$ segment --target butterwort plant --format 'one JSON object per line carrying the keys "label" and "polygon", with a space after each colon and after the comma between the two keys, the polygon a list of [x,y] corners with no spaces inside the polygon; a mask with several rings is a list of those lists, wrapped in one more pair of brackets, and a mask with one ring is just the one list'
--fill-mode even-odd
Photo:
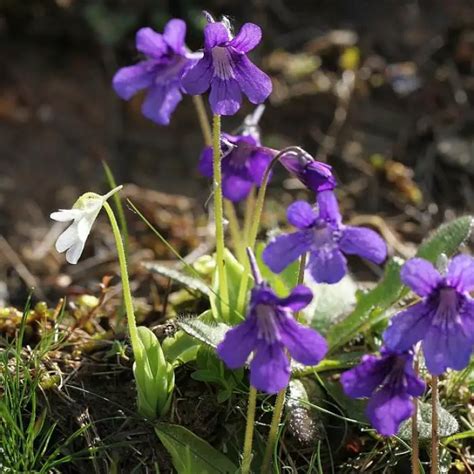
{"label": "butterwort plant", "polygon": [[140,29],[136,35],[136,49],[144,56],[143,60],[134,65],[121,68],[113,77],[113,87],[116,93],[123,99],[128,100],[138,92],[142,90],[147,90],[146,97],[142,105],[142,114],[160,125],[168,125],[172,114],[182,98],[182,76],[198,61],[202,54],[198,53],[191,53],[185,44],[186,25],[184,21],[179,19],[172,19],[165,26],[163,33],[161,34],[148,27]]}
{"label": "butterwort plant", "polygon": [[261,28],[253,23],[244,24],[237,35],[233,37],[230,22],[225,18],[221,21],[216,21],[209,13],[205,12],[208,23],[204,30],[204,53],[202,58],[184,75],[182,83],[186,93],[193,95],[200,95],[210,90],[209,101],[214,115],[234,115],[240,108],[242,101],[242,94],[246,95],[251,103],[260,104],[266,100],[272,91],[272,85],[269,76],[252,63],[247,55],[252,50],[260,43],[262,36]]}
{"label": "butterwort plant", "polygon": [[75,203],[71,209],[61,209],[49,215],[53,220],[71,223],[68,227],[58,238],[56,242],[56,249],[60,252],[66,251],[66,258],[69,263],[76,264],[81,256],[92,227],[102,208],[106,209],[113,232],[119,260],[124,300],[130,337],[135,360],[133,369],[137,388],[137,402],[139,412],[144,416],[152,419],[165,414],[169,407],[174,386],[174,371],[172,365],[166,362],[160,345],[154,333],[144,327],[137,327],[129,281],[126,257],[122,238],[118,224],[113,211],[107,200],[115,193],[121,190],[123,186],[118,186],[105,195],[89,192],[82,195]]}
{"label": "butterwort plant", "polygon": [[319,363],[327,352],[327,344],[323,337],[315,330],[304,326],[295,320],[294,314],[302,310],[311,302],[313,295],[310,289],[303,285],[296,286],[287,297],[283,298],[278,297],[267,282],[262,279],[253,256],[251,256],[251,266],[255,281],[255,285],[252,289],[246,317],[244,321],[227,332],[224,339],[217,348],[217,353],[230,369],[234,369],[244,366],[251,353],[254,354],[250,363],[250,382],[252,386],[267,393],[274,394],[287,387],[290,376],[290,361],[288,355],[302,364],[311,366]]}
{"label": "butterwort plant", "polygon": [[346,394],[353,398],[369,398],[366,410],[367,415],[373,427],[381,434],[387,436],[395,435],[399,430],[401,422],[409,418],[413,413],[414,408],[413,399],[422,395],[425,389],[425,384],[415,373],[413,367],[413,352],[409,350],[398,352],[382,347],[379,355],[365,355],[358,366],[342,374],[341,382]]}
{"label": "butterwort plant", "polygon": [[280,273],[290,264],[304,254],[309,253],[308,268],[310,273],[317,283],[336,283],[342,279],[347,272],[347,261],[345,255],[357,255],[379,264],[385,260],[387,253],[386,245],[382,238],[373,230],[363,227],[347,226],[343,224],[336,197],[332,189],[318,193],[316,210],[308,202],[298,201],[290,205],[287,211],[287,216],[289,223],[298,228],[297,232],[280,235],[271,240],[264,250],[262,257],[265,264],[275,273]]}
{"label": "butterwort plant", "polygon": [[420,341],[427,368],[434,375],[440,375],[448,368],[461,371],[468,365],[474,346],[474,301],[468,293],[474,289],[474,259],[467,255],[458,255],[448,263],[446,272],[442,273],[429,261],[419,258],[412,259],[405,263],[401,271],[401,280],[420,297],[421,301],[409,307],[392,318],[391,323],[383,335],[385,344],[393,350],[406,350]]}

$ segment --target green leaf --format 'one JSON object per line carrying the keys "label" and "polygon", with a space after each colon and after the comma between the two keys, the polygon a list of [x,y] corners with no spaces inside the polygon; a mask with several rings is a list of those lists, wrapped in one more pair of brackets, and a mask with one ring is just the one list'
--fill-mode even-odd
{"label": "green leaf", "polygon": [[308,281],[304,283],[312,290],[314,297],[310,304],[303,310],[303,314],[309,325],[320,332],[324,335],[334,324],[353,309],[357,301],[356,296],[357,288],[356,284],[350,275],[346,275],[343,279],[334,284],[316,283],[313,281]]}
{"label": "green leaf", "polygon": [[185,364],[195,359],[200,346],[200,343],[183,331],[177,331],[174,336],[165,338],[162,344],[162,347],[165,359],[175,367]]}
{"label": "green leaf", "polygon": [[349,316],[339,323],[333,326],[327,333],[327,338],[331,352],[347,343],[367,325],[377,317],[383,311],[387,309],[397,301],[401,295],[403,286],[400,280],[400,271],[403,261],[397,258],[393,258],[387,263],[384,276],[382,280],[375,288],[360,296],[354,310]]}
{"label": "green leaf", "polygon": [[[403,261],[397,258],[393,258],[387,263],[382,281],[372,290],[360,296],[353,312],[341,322],[332,327],[328,333],[328,340],[331,352],[347,343],[361,331],[370,329],[374,323],[378,322],[388,309],[409,293],[408,288],[404,287],[400,279],[400,271]],[[449,256],[453,255],[468,238],[471,232],[473,221],[473,216],[464,216],[441,226],[425,241],[421,244],[416,255],[435,263],[439,256],[443,253]]]}
{"label": "green leaf", "polygon": [[203,281],[185,274],[181,272],[176,270],[160,264],[157,262],[144,262],[143,265],[146,269],[150,271],[172,279],[180,283],[187,288],[197,291],[209,297],[212,295],[212,291]]}
{"label": "green leaf", "polygon": [[137,388],[137,398],[138,410],[141,415],[151,419],[154,419],[166,413],[170,405],[174,383],[174,370],[171,364],[167,364],[159,342],[156,336],[152,331],[145,327],[138,327],[137,329],[139,338],[142,345],[142,353],[136,360],[134,364],[133,371]]}
{"label": "green leaf", "polygon": [[208,317],[211,312],[207,311],[198,318],[190,318],[182,319],[177,322],[180,327],[184,332],[203,343],[215,349],[222,340],[225,334],[230,328],[229,326],[223,323],[210,323],[203,320],[206,316]]}
{"label": "green leaf", "polygon": [[473,216],[464,216],[450,222],[443,224],[423,243],[420,246],[416,256],[429,260],[434,263],[442,253],[451,256],[456,253],[459,248],[470,236],[474,221]]}
{"label": "green leaf", "polygon": [[[432,410],[431,403],[419,402],[417,418],[417,422],[420,441],[426,441],[431,439],[431,430]],[[441,438],[450,436],[457,432],[459,428],[459,424],[454,416],[438,404],[438,436]],[[401,438],[405,440],[411,440],[412,424],[411,419],[407,419],[401,426],[398,435]]]}
{"label": "green leaf", "polygon": [[[232,325],[241,322],[245,317],[237,312],[237,304],[240,285],[242,278],[244,268],[238,261],[230,251],[226,248],[224,251],[224,260],[227,277],[228,294],[229,298],[229,305],[221,304],[220,300],[219,279],[218,280],[217,266],[214,274],[212,287],[213,293],[210,297],[211,309],[215,321],[229,323]],[[253,287],[253,279],[249,277],[248,288]]]}
{"label": "green leaf", "polygon": [[159,423],[155,429],[157,435],[164,446],[171,456],[174,467],[178,474],[233,474],[237,472],[238,468],[225,456],[204,440],[200,438],[186,428],[178,425]]}

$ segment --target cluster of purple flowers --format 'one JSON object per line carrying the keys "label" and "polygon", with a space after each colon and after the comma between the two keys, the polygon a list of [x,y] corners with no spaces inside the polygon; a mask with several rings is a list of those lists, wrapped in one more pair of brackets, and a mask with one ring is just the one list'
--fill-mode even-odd
{"label": "cluster of purple flowers", "polygon": [[[413,398],[423,394],[426,385],[413,371],[414,346],[420,341],[428,370],[437,376],[449,368],[460,370],[467,366],[474,347],[474,301],[468,293],[474,289],[474,259],[464,255],[453,258],[443,275],[428,261],[418,258],[409,260],[402,268],[401,278],[422,300],[395,316],[383,336],[384,344],[379,355],[365,355],[359,365],[341,375],[341,383],[350,397],[368,397],[367,414],[374,427],[383,435],[396,434],[402,421],[413,413]],[[339,282],[347,272],[347,255],[357,255],[379,265],[387,258],[387,248],[381,237],[372,229],[343,225],[335,192],[336,182],[330,166],[315,160],[303,151],[280,152],[262,145],[258,131],[258,119],[261,114],[257,109],[257,118],[251,116],[239,133],[221,135],[222,188],[224,197],[234,202],[244,200],[253,188],[260,185],[276,159],[316,195],[316,205],[301,201],[294,202],[287,210],[287,220],[298,230],[274,237],[263,250],[262,259],[272,272],[279,273],[301,256],[308,254],[307,268],[315,282],[330,284]],[[214,115],[233,115],[240,109],[243,93],[253,104],[262,104],[272,91],[271,79],[250,61],[246,54],[259,45],[262,35],[260,27],[251,23],[244,24],[236,36],[232,35],[229,20],[216,21],[206,13],[208,23],[204,30],[203,52],[191,53],[185,44],[186,25],[182,20],[174,19],[168,22],[162,35],[147,27],[139,30],[136,37],[136,49],[146,57],[138,64],[120,69],[113,79],[113,86],[119,96],[127,100],[143,88],[148,91],[142,109],[144,115],[159,124],[166,125],[184,93],[198,95],[210,91],[209,102]],[[250,357],[250,381],[253,387],[274,394],[287,386],[290,376],[290,356],[302,364],[315,365],[326,355],[327,343],[317,332],[297,322],[293,316],[309,304],[313,296],[309,288],[300,284],[285,298],[279,298],[261,277],[251,252],[249,257],[255,281],[245,321],[229,330],[217,350],[222,360],[232,369],[243,366]],[[211,178],[213,174],[212,147],[206,147],[201,154],[199,169],[204,176]]]}
{"label": "cluster of purple flowers", "polygon": [[171,115],[182,98],[182,94],[198,95],[210,90],[209,102],[214,113],[220,115],[233,115],[240,109],[243,92],[253,104],[263,103],[271,93],[272,87],[270,78],[253,64],[246,55],[258,45],[262,35],[260,27],[251,23],[244,24],[236,36],[232,37],[230,26],[227,21],[216,22],[210,15],[206,14],[208,22],[204,30],[204,52],[191,53],[185,44],[186,24],[180,19],[171,19],[165,27],[162,35],[149,28],[141,28],[136,35],[136,49],[145,56],[144,60],[135,65],[120,69],[113,78],[113,86],[118,95],[126,100],[142,89],[147,89],[148,93],[142,108],[143,114],[160,125],[168,125]]}
{"label": "cluster of purple flowers", "polygon": [[367,407],[367,413],[372,424],[381,434],[392,435],[397,433],[401,422],[411,416],[413,411],[413,398],[421,395],[424,390],[424,384],[414,373],[412,368],[413,348],[420,341],[427,369],[436,377],[448,369],[461,370],[468,366],[474,347],[474,301],[468,293],[474,289],[474,258],[466,255],[457,255],[450,262],[444,275],[428,261],[420,258],[414,258],[406,262],[401,271],[401,280],[416,294],[421,297],[421,301],[394,316],[383,336],[384,342],[380,357],[370,356],[364,357],[360,365],[342,375],[341,381],[347,394],[352,397],[371,397]]}

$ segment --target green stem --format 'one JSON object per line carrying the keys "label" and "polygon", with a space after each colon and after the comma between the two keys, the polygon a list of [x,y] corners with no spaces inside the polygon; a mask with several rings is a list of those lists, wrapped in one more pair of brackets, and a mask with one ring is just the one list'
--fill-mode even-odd
{"label": "green stem", "polygon": [[237,257],[240,263],[244,264],[246,259],[245,242],[240,230],[239,224],[234,205],[230,200],[224,199],[225,214],[229,222],[229,228],[234,249],[237,255]]}
{"label": "green stem", "polygon": [[227,277],[225,270],[224,253],[224,230],[223,223],[224,219],[223,214],[222,179],[221,172],[221,150],[220,146],[221,124],[220,116],[216,114],[213,118],[213,166],[214,188],[214,213],[216,240],[216,259],[219,282],[219,291],[223,305],[221,303],[221,313],[227,316],[228,310],[224,311],[224,306],[228,304],[229,300],[228,296]]}
{"label": "green stem", "polygon": [[104,202],[103,206],[107,213],[112,229],[115,240],[119,261],[124,299],[130,336],[134,356],[136,360],[140,358],[142,352],[141,345],[142,347],[138,334],[134,312],[128,274],[126,256],[122,238],[118,224],[111,206],[106,202]]}
{"label": "green stem", "polygon": [[253,439],[255,420],[256,402],[257,396],[257,390],[252,386],[250,386],[247,409],[247,416],[245,433],[243,453],[242,467],[241,474],[249,474],[252,460],[252,451]]}
{"label": "green stem", "polygon": [[438,474],[438,420],[438,377],[432,375],[432,391],[431,395],[432,413],[432,419],[431,442],[431,474]]}
{"label": "green stem", "polygon": [[250,226],[252,221],[252,219],[254,212],[256,195],[255,190],[253,186],[250,192],[246,199],[244,214],[243,235],[244,240],[245,238],[246,247],[248,246],[250,230]]}
{"label": "green stem", "polygon": [[193,96],[193,102],[195,107],[204,141],[206,146],[212,146],[213,141],[212,140],[212,133],[207,114],[205,106],[201,95]]}
{"label": "green stem", "polygon": [[283,410],[284,403],[285,399],[286,388],[280,391],[277,396],[276,400],[269,433],[265,450],[261,471],[262,473],[266,474],[270,472],[271,464],[271,459],[274,448],[276,441],[279,426]]}

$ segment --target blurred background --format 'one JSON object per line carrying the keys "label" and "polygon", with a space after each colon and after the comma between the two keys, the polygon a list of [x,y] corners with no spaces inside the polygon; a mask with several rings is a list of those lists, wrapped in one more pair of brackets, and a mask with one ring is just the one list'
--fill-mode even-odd
{"label": "blurred background", "polygon": [[[87,285],[85,278],[93,268],[113,260],[113,242],[106,231],[89,244],[84,261],[74,268],[64,266],[63,258],[51,250],[60,228],[52,228],[48,213],[59,207],[70,207],[78,195],[86,191],[104,192],[107,188],[101,161],[107,161],[119,183],[133,183],[124,191],[184,254],[200,244],[199,225],[205,225],[205,202],[209,194],[209,183],[198,175],[196,167],[203,143],[190,97],[184,98],[168,127],[158,127],[140,114],[141,96],[125,103],[112,91],[111,78],[118,68],[138,61],[133,33],[144,25],[160,30],[170,17],[181,17],[188,23],[187,44],[192,50],[202,47],[203,8],[218,16],[228,14],[237,27],[248,21],[260,24],[265,32],[263,41],[252,57],[273,78],[274,90],[261,123],[263,143],[275,147],[299,144],[316,157],[333,165],[341,186],[340,195],[345,216],[354,223],[374,226],[387,238],[391,251],[405,256],[436,224],[473,209],[474,125],[471,103],[474,97],[474,3],[470,0],[383,1],[373,0],[202,0],[107,1],[103,0],[0,0],[0,283],[0,300],[21,303],[29,286],[36,286],[45,296],[53,288],[62,292],[73,283]],[[277,212],[265,218],[269,227],[276,224],[290,198],[305,193],[281,171],[276,174],[271,191]],[[138,219],[131,232],[141,251],[135,259],[170,258]],[[247,102],[236,117],[224,119],[223,129],[231,132],[252,109]]]}

